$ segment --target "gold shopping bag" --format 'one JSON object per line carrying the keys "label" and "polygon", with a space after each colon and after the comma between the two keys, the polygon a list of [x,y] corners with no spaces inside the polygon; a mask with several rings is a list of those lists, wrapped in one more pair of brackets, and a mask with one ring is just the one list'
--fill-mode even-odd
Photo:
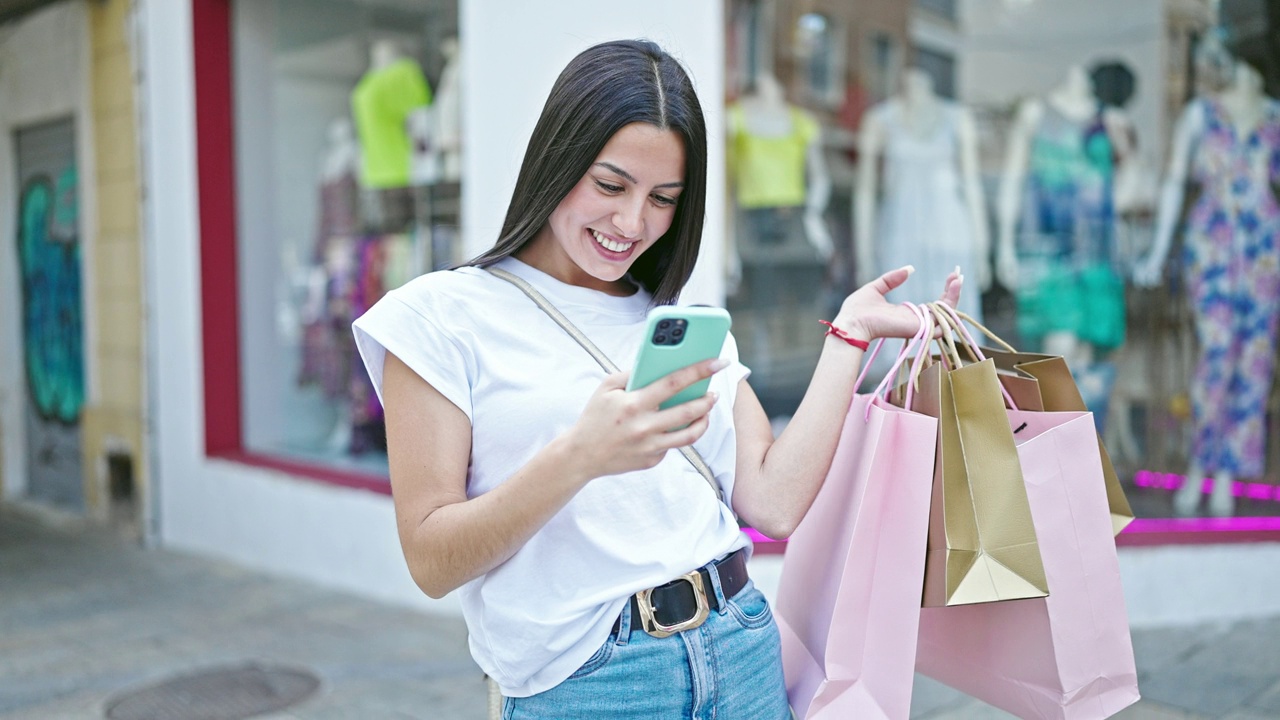
{"label": "gold shopping bag", "polygon": [[964,365],[943,331],[943,361],[931,364],[921,372],[911,409],[939,419],[939,434],[932,494],[923,598],[925,608],[1048,596],[1048,588],[1013,433],[1007,421],[1005,402],[994,362],[990,359]]}

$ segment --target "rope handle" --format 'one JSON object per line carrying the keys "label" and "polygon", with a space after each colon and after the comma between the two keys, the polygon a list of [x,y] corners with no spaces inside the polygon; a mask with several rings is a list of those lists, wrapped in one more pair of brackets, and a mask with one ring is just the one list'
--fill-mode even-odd
{"label": "rope handle", "polygon": [[[978,362],[986,360],[985,354],[964,325],[962,318],[967,316],[945,303],[940,301],[929,304],[930,308],[942,323],[946,325],[949,331],[953,331],[961,337],[961,342],[971,356]],[[1011,410],[1018,410],[1017,405],[1003,383],[998,383],[1002,394],[1007,405]]]}
{"label": "rope handle", "polygon": [[[913,349],[927,341],[934,329],[925,312],[913,303],[902,303],[917,316],[920,326],[915,336],[905,339],[895,361],[872,394],[876,397],[886,398],[889,386],[899,369],[910,356]],[[866,358],[856,381],[855,388],[860,387],[868,372],[874,359],[885,342],[886,338],[880,338],[870,356]],[[907,387],[907,406],[909,407],[914,391],[914,381]],[[914,379],[919,377],[915,367],[919,360],[919,353],[911,365]],[[869,420],[871,404],[868,404],[865,419]]]}

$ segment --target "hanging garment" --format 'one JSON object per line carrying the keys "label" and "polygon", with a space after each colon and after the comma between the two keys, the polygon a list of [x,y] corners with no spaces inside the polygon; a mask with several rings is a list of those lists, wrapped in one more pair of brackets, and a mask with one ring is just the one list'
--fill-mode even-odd
{"label": "hanging garment", "polygon": [[1271,184],[1280,182],[1280,102],[1268,100],[1261,123],[1242,139],[1220,105],[1207,99],[1199,102],[1204,129],[1193,156],[1191,174],[1202,190],[1188,217],[1183,248],[1189,296],[1192,303],[1201,353],[1191,392],[1195,433],[1193,448],[1194,464],[1209,474],[1227,472],[1240,477],[1257,477],[1263,474],[1265,454],[1265,415],[1276,358],[1277,324],[1280,313],[1280,206]]}
{"label": "hanging garment", "polygon": [[430,89],[417,63],[406,58],[366,73],[357,84],[351,98],[352,111],[361,145],[361,184],[369,188],[387,188],[408,186],[413,143],[408,134],[406,121],[411,110],[431,103]]}
{"label": "hanging garment", "polygon": [[[972,236],[972,219],[964,199],[958,165],[959,143],[957,135],[960,109],[951,103],[941,103],[938,121],[923,134],[907,128],[900,103],[892,101],[885,106],[884,123],[885,131],[883,186],[875,231],[877,274],[911,263],[916,269],[907,287],[894,291],[892,298],[925,304],[938,298],[950,273],[958,266],[965,272],[984,260],[975,253]],[[981,322],[980,292],[970,289],[962,294],[960,309]]]}
{"label": "hanging garment", "polygon": [[806,197],[806,155],[808,147],[818,133],[818,123],[802,111],[790,107],[791,133],[778,136],[763,136],[750,133],[743,108],[736,104],[729,109],[731,144],[730,148],[732,175],[737,191],[738,207],[747,209],[804,205]]}
{"label": "hanging garment", "polygon": [[1100,110],[1080,121],[1069,117],[1048,102],[1032,138],[1017,246],[1020,268],[1017,328],[1024,345],[1038,350],[1045,335],[1064,331],[1105,351],[1123,344],[1125,329],[1124,287],[1114,263],[1113,150]]}
{"label": "hanging garment", "polygon": [[300,363],[298,381],[299,386],[317,385],[328,398],[341,398],[346,395],[352,371],[351,362],[355,348],[349,328],[355,318],[351,309],[352,288],[355,278],[354,246],[359,228],[357,199],[359,190],[353,173],[344,173],[325,180],[320,187],[317,238],[312,261],[320,280],[305,304],[303,315]]}

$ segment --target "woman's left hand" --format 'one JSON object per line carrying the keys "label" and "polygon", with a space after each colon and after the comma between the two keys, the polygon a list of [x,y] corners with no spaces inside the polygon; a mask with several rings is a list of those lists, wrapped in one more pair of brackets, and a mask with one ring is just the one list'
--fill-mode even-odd
{"label": "woman's left hand", "polygon": [[[910,265],[886,273],[860,288],[845,299],[837,316],[833,322],[840,329],[857,338],[869,341],[880,337],[907,338],[912,337],[918,332],[920,325],[917,315],[903,305],[888,302],[885,297],[889,292],[903,284],[914,270]],[[963,277],[958,268],[947,277],[941,300],[953,307],[957,307],[962,287]]]}

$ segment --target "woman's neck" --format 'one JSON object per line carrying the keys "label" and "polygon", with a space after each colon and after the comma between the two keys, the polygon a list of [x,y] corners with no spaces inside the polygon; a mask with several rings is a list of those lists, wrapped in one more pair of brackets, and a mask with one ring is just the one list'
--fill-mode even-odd
{"label": "woman's neck", "polygon": [[614,282],[598,278],[585,271],[565,253],[560,248],[553,238],[543,241],[538,237],[526,244],[514,254],[515,258],[526,264],[567,285],[595,290],[614,297],[629,297],[637,291],[637,286],[625,275]]}

